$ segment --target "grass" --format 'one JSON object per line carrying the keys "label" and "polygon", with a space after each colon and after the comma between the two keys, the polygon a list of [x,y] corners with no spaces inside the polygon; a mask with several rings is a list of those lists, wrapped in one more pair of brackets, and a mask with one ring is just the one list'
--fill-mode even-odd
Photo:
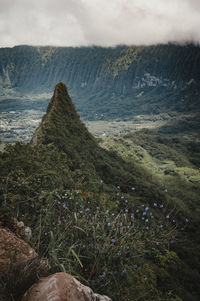
{"label": "grass", "polygon": [[[154,194],[154,198],[149,190],[154,189],[151,180],[157,176],[140,178],[141,183],[137,182],[124,186],[124,179],[116,184],[116,179],[109,179],[109,184],[86,166],[75,170],[70,160],[65,154],[60,152],[52,145],[33,148],[25,145],[17,144],[7,147],[5,152],[1,154],[2,197],[1,199],[2,209],[7,217],[11,214],[32,228],[33,234],[31,244],[42,258],[47,258],[50,265],[48,273],[63,271],[69,272],[84,283],[91,286],[97,292],[109,295],[114,300],[149,300],[153,298],[159,300],[182,300],[177,296],[182,296],[184,291],[188,292],[179,278],[176,286],[174,280],[183,268],[185,257],[180,257],[179,250],[185,245],[187,237],[198,217],[191,217],[191,205],[197,209],[199,204],[193,202],[199,192],[192,189],[190,181],[186,187],[185,182],[177,176],[167,175],[163,173],[156,185],[164,190],[162,194]],[[150,162],[147,169],[156,166],[157,158],[151,156],[143,147],[138,145],[134,148],[133,141],[126,138],[111,138],[112,144],[107,137],[104,142],[116,149],[120,148],[120,155],[124,154],[124,162],[138,162],[133,165],[129,164],[129,168],[135,168],[136,173],[138,167]],[[187,190],[190,195],[191,204],[186,198],[185,194]],[[169,161],[164,162],[162,157],[162,166],[169,166]],[[190,247],[195,248],[195,240],[191,240]],[[184,275],[185,279],[190,268],[188,267]],[[119,158],[112,154],[112,160]],[[122,176],[127,176],[121,168]],[[112,174],[115,169],[112,161]],[[194,168],[187,168],[190,172]],[[180,189],[184,190],[180,196]]]}

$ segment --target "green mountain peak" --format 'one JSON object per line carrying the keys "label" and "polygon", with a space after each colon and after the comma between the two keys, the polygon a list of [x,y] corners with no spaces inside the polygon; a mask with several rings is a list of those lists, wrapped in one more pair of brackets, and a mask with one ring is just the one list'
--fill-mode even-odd
{"label": "green mountain peak", "polygon": [[47,108],[47,113],[52,113],[50,112],[56,111],[58,114],[60,110],[61,111],[66,114],[75,114],[76,116],[76,111],[71,99],[68,93],[66,85],[63,83],[58,83],[55,87],[53,96],[51,99]]}
{"label": "green mountain peak", "polygon": [[87,158],[86,154],[88,150],[94,149],[97,145],[94,138],[88,131],[86,127],[82,122],[68,93],[67,88],[64,83],[58,83],[55,87],[54,93],[51,99],[47,108],[47,111],[43,118],[41,123],[37,129],[31,141],[31,145],[35,146],[38,145],[54,144],[60,151],[63,151],[68,154],[70,158],[74,159],[77,158],[77,160]]}

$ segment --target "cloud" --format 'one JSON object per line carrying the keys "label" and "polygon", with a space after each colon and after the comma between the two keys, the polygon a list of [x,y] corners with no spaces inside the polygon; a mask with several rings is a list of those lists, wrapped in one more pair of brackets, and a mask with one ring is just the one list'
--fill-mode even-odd
{"label": "cloud", "polygon": [[171,41],[181,42],[188,41],[200,42],[200,0],[97,0],[0,0],[0,46],[2,47],[22,44],[39,45],[74,46],[83,45],[93,45],[112,46],[118,44],[144,44],[163,43]]}

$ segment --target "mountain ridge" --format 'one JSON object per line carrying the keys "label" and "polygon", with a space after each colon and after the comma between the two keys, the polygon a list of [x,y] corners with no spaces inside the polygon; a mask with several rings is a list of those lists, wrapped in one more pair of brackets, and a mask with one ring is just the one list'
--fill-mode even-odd
{"label": "mountain ridge", "polygon": [[44,47],[20,46],[9,49],[0,49],[0,85],[6,94],[10,88],[23,93],[49,92],[53,89],[53,83],[59,82],[63,82],[67,83],[70,93],[74,98],[78,109],[82,116],[86,116],[91,119],[94,118],[93,112],[103,114],[109,118],[122,116],[120,112],[125,116],[130,116],[134,114],[151,112],[158,113],[161,111],[194,111],[199,110],[200,77],[198,71],[200,67],[200,46],[188,45],[182,46],[178,45],[168,44],[169,45],[145,46],[141,47],[131,46],[119,46],[114,48],[92,47]]}
{"label": "mountain ridge", "polygon": [[[144,301],[153,299],[171,301],[179,300],[190,301],[197,301],[199,294],[199,241],[198,236],[199,214],[199,174],[188,160],[193,151],[186,146],[195,147],[194,159],[199,160],[196,156],[199,146],[189,143],[182,148],[181,140],[158,135],[154,131],[144,130],[123,138],[103,141],[104,150],[89,133],[77,113],[64,83],[58,83],[41,123],[35,134],[35,145],[18,143],[14,145],[7,145],[4,152],[0,152],[0,173],[2,180],[0,190],[1,222],[9,222],[13,216],[31,227],[33,234],[31,242],[37,249],[39,256],[46,256],[51,266],[49,272],[69,271],[95,288],[118,300],[132,300],[136,298]],[[0,283],[0,289],[13,298],[13,286],[9,284],[16,279],[11,270],[11,277]],[[176,150],[171,149],[175,141],[177,145]],[[116,151],[112,148],[115,144]],[[19,292],[14,291],[15,296]],[[146,160],[149,164],[145,165]]]}

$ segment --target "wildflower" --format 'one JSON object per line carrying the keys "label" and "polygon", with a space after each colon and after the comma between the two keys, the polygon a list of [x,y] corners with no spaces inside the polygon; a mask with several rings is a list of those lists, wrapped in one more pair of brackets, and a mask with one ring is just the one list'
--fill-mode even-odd
{"label": "wildflower", "polygon": [[55,225],[55,221],[53,221],[52,224]]}
{"label": "wildflower", "polygon": [[125,274],[126,273],[126,269],[125,268],[122,272],[122,274]]}
{"label": "wildflower", "polygon": [[121,255],[121,253],[122,252],[118,251],[118,255]]}
{"label": "wildflower", "polygon": [[130,229],[130,226],[128,224],[127,229]]}
{"label": "wildflower", "polygon": [[64,202],[63,204],[63,208],[65,209],[66,208],[66,204]]}
{"label": "wildflower", "polygon": [[102,279],[106,277],[106,273],[102,273],[104,274],[100,275],[100,279],[101,277]]}
{"label": "wildflower", "polygon": [[144,278],[145,282],[148,278],[146,277]]}
{"label": "wildflower", "polygon": [[103,180],[101,178],[100,183],[103,183]]}
{"label": "wildflower", "polygon": [[146,230],[149,230],[149,228],[150,227],[146,226]]}
{"label": "wildflower", "polygon": [[118,189],[120,189],[120,186],[117,186]]}
{"label": "wildflower", "polygon": [[168,215],[167,214],[166,219],[169,219],[171,217]]}
{"label": "wildflower", "polygon": [[132,187],[131,190],[134,191],[135,189],[135,187]]}
{"label": "wildflower", "polygon": [[175,223],[175,220],[173,218],[172,222]]}
{"label": "wildflower", "polygon": [[133,268],[136,269],[137,268],[137,264],[133,265]]}
{"label": "wildflower", "polygon": [[146,206],[145,211],[148,211],[149,209],[149,207],[147,207]]}
{"label": "wildflower", "polygon": [[87,212],[91,209],[88,208],[86,208],[85,211]]}
{"label": "wildflower", "polygon": [[157,207],[157,203],[154,202],[153,206],[156,207]]}
{"label": "wildflower", "polygon": [[108,224],[107,222],[107,226],[110,227],[111,225],[110,221]]}
{"label": "wildflower", "polygon": [[160,208],[163,208],[165,206],[162,204],[161,203]]}
{"label": "wildflower", "polygon": [[142,217],[142,220],[144,220],[144,217]]}
{"label": "wildflower", "polygon": [[166,189],[163,191],[167,193],[169,191]]}
{"label": "wildflower", "polygon": [[119,222],[118,224],[120,227],[123,226],[122,222]]}
{"label": "wildflower", "polygon": [[146,214],[146,212],[143,212],[144,217]]}
{"label": "wildflower", "polygon": [[152,214],[151,218],[154,219],[154,216]]}
{"label": "wildflower", "polygon": [[125,203],[128,203],[128,200],[126,198]]}
{"label": "wildflower", "polygon": [[163,225],[160,225],[160,228],[163,228]]}
{"label": "wildflower", "polygon": [[149,220],[148,217],[145,221],[146,222],[150,221]]}
{"label": "wildflower", "polygon": [[114,243],[115,241],[115,239],[111,239],[111,242]]}
{"label": "wildflower", "polygon": [[121,199],[124,199],[124,196],[121,196]]}
{"label": "wildflower", "polygon": [[189,219],[187,218],[185,220],[187,224],[189,221]]}
{"label": "wildflower", "polygon": [[136,213],[139,213],[139,210],[137,208]]}
{"label": "wildflower", "polygon": [[144,204],[140,205],[143,207],[144,207]]}

